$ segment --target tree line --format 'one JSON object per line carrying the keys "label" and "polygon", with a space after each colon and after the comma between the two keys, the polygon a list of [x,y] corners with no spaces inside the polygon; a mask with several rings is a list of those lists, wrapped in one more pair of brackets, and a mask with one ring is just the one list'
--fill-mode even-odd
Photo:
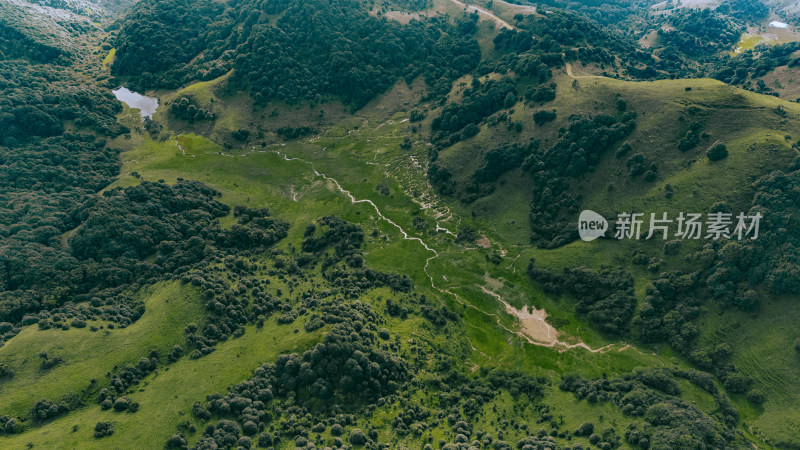
{"label": "tree line", "polygon": [[119,33],[113,73],[130,78],[132,85],[141,89],[161,87],[174,89],[191,81],[212,79],[234,69],[233,83],[248,87],[257,105],[277,101],[293,104],[303,101],[317,102],[324,96],[337,96],[357,110],[400,79],[409,81],[419,76],[425,77],[433,96],[439,96],[449,91],[452,81],[475,68],[480,60],[480,49],[468,30],[444,18],[420,19],[405,25],[373,16],[358,2],[297,1],[275,2],[250,1],[227,5],[205,0],[188,4],[177,1],[164,2],[148,0],[136,4]]}

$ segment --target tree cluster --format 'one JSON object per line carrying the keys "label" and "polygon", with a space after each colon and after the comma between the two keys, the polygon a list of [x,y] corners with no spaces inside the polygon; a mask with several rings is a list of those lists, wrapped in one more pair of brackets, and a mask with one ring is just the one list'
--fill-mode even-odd
{"label": "tree cluster", "polygon": [[213,120],[216,118],[216,114],[209,110],[198,107],[195,101],[187,97],[183,97],[176,101],[172,102],[170,105],[170,113],[177,118],[188,121],[191,123],[206,120]]}
{"label": "tree cluster", "polygon": [[[92,197],[111,182],[119,170],[119,150],[107,148],[104,136],[113,137],[128,131],[116,122],[116,114],[121,111],[121,105],[110,94],[73,76],[67,68],[45,65],[33,65],[19,61],[0,61],[0,320],[18,324],[26,313],[36,313],[74,299],[71,295],[87,287],[83,282],[97,269],[83,268],[63,243],[61,236],[81,224],[79,212]],[[64,123],[71,121],[77,130],[67,132]],[[0,344],[17,328],[4,332]],[[34,324],[41,318],[29,318]]]}
{"label": "tree cluster", "polygon": [[603,154],[636,128],[635,112],[620,113],[620,118],[606,115],[589,116],[572,114],[569,125],[550,148],[534,151],[523,163],[522,167],[533,176],[535,183],[530,215],[532,231],[531,240],[541,246],[548,248],[560,246],[577,238],[577,232],[571,221],[565,221],[564,215],[577,213],[580,201],[577,197],[571,194],[572,180],[578,180],[588,172],[592,172]]}
{"label": "tree cluster", "polygon": [[67,413],[70,410],[66,403],[62,401],[57,404],[46,400],[40,400],[35,405],[31,414],[34,419],[39,422],[43,422]]}
{"label": "tree cluster", "polygon": [[743,27],[727,17],[709,9],[681,9],[670,14],[668,20],[672,27],[669,31],[660,28],[658,32],[660,42],[664,45],[674,47],[677,51],[691,57],[696,57],[710,56],[727,49],[739,40]]}
{"label": "tree cluster", "polygon": [[494,149],[488,151],[484,156],[484,166],[473,174],[473,179],[479,183],[484,183],[496,181],[501,175],[510,170],[519,167],[526,158],[539,148],[539,141],[533,140],[526,145],[512,144],[504,144]]}
{"label": "tree cluster", "polygon": [[[791,68],[797,67],[800,63],[800,58],[792,55],[800,48],[800,43],[795,42],[781,44],[769,45],[760,45],[753,49],[742,50],[738,55],[732,56],[725,54],[721,55],[711,68],[709,75],[714,78],[729,84],[740,86],[746,89],[769,95],[777,96],[779,94],[766,86],[762,78],[777,67],[784,66]],[[752,86],[755,80],[756,85]]]}
{"label": "tree cluster", "polygon": [[528,273],[532,280],[541,283],[545,290],[557,294],[569,294],[578,300],[575,306],[575,311],[579,314],[585,315],[591,324],[606,333],[617,336],[627,334],[637,305],[636,299],[633,294],[633,278],[631,274],[621,269],[615,269],[605,268],[599,271],[583,267],[573,269],[565,268],[562,275],[556,274],[547,269],[537,267],[532,259],[528,267]]}
{"label": "tree cluster", "polygon": [[760,1],[754,0],[725,0],[716,8],[716,12],[722,13],[747,23],[757,24],[767,17],[769,13],[769,7]]}
{"label": "tree cluster", "polygon": [[480,56],[479,46],[471,37],[470,30],[440,18],[417,20],[405,25],[369,15],[365,6],[357,2],[328,2],[323,0],[274,2],[248,1],[228,5],[204,0],[190,5],[175,1],[164,2],[148,1],[137,3],[119,33],[116,58],[112,68],[115,74],[137,77],[131,81],[140,87],[177,87],[195,79],[212,79],[234,69],[234,81],[248,86],[257,104],[263,104],[275,100],[292,104],[305,100],[317,102],[324,95],[338,96],[357,109],[403,77],[408,80],[423,75],[435,95],[446,93],[452,80],[476,67]]}
{"label": "tree cluster", "polygon": [[133,412],[138,409],[138,404],[130,402],[129,398],[121,396],[132,387],[138,385],[143,378],[157,369],[159,362],[158,354],[154,351],[149,358],[141,358],[135,365],[125,364],[121,368],[115,367],[110,379],[110,386],[101,390],[98,397],[98,402],[103,410],[107,410],[113,407],[115,411],[131,410]]}
{"label": "tree cluster", "polygon": [[533,114],[533,120],[537,125],[541,126],[556,119],[557,115],[556,110],[554,109],[552,110],[539,110]]}
{"label": "tree cluster", "polygon": [[[571,392],[579,399],[584,399],[591,403],[609,402],[617,406],[625,415],[644,418],[645,422],[639,424],[634,422],[625,433],[625,438],[628,443],[642,448],[675,448],[679,447],[706,448],[723,447],[735,441],[735,435],[729,430],[721,429],[716,420],[680,398],[680,391],[675,380],[676,375],[666,369],[642,369],[615,379],[604,378],[587,381],[574,374],[563,375],[559,388],[563,391]],[[604,439],[595,433],[594,423],[584,423],[575,434],[593,436],[599,436],[593,444],[597,445]],[[726,400],[725,406],[730,408],[730,403]]]}
{"label": "tree cluster", "polygon": [[409,276],[392,273],[385,273],[364,267],[363,247],[364,237],[363,231],[359,226],[347,222],[335,216],[327,216],[318,220],[316,225],[312,223],[306,228],[302,245],[302,250],[307,253],[308,262],[322,259],[320,265],[323,277],[334,286],[344,289],[349,297],[356,298],[363,292],[374,287],[388,286],[394,291],[409,292],[413,286]]}
{"label": "tree cluster", "polygon": [[[447,146],[461,140],[477,134],[477,125],[487,117],[501,109],[512,107],[517,101],[517,92],[515,84],[509,77],[499,80],[490,80],[483,83],[475,79],[471,88],[464,91],[461,103],[451,103],[445,106],[439,116],[433,119],[431,126],[432,130],[435,134],[432,139],[434,143],[441,143],[441,146]],[[470,124],[474,126],[467,128]]]}
{"label": "tree cluster", "polygon": [[[341,435],[342,426],[354,423],[341,409],[355,410],[397,390],[408,376],[410,370],[402,359],[376,346],[375,326],[371,322],[360,317],[346,320],[333,326],[320,343],[301,355],[296,354],[280,355],[276,361],[259,367],[250,379],[229,389],[226,395],[215,394],[208,397],[206,405],[195,404],[192,415],[206,421],[215,416],[225,418],[214,425],[208,425],[199,446],[215,444],[222,447],[235,444],[244,436],[266,445],[275,444],[281,435],[265,432],[267,425],[279,423],[282,430],[289,438],[303,437],[301,423],[294,424],[291,419],[278,422],[281,417],[292,418],[295,403],[308,410],[335,416],[335,420],[328,422],[334,435]],[[358,432],[352,430],[351,441],[360,439]],[[327,428],[319,422],[314,425],[317,430]]]}
{"label": "tree cluster", "polygon": [[294,127],[288,126],[284,126],[286,127],[281,127],[276,130],[276,134],[280,137],[285,140],[292,140],[312,134],[316,132],[317,130],[311,127],[305,126]]}

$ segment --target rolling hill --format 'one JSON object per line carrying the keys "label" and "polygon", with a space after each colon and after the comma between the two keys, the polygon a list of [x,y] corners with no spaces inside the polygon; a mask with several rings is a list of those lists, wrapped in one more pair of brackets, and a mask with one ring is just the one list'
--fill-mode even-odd
{"label": "rolling hill", "polygon": [[[795,324],[800,316],[800,263],[797,258],[800,179],[800,105],[753,86],[752,80],[776,75],[793,87],[781,73],[793,66],[791,48],[730,55],[746,25],[737,14],[750,4],[656,15],[628,2],[520,5],[498,1],[464,4],[453,1],[143,1],[104,10],[100,25],[76,30],[47,44],[67,56],[41,59],[33,43],[2,51],[0,141],[0,448],[679,448],[797,448],[800,444],[800,346]],[[645,239],[651,213],[676,219],[681,213],[762,215],[758,238],[691,239],[674,234]],[[109,91],[121,84],[158,99],[160,105],[151,119],[115,102]],[[593,210],[610,222],[605,238],[584,242],[578,236],[580,211]],[[644,213],[643,235],[635,239],[614,238],[622,213]],[[698,20],[740,31],[698,44]],[[676,29],[642,48],[640,37],[668,23]]]}

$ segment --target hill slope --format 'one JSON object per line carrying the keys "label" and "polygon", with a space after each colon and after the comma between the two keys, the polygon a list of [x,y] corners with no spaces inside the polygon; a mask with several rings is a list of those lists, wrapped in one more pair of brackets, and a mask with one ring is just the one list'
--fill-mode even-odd
{"label": "hill slope", "polygon": [[[451,1],[339,2],[159,2],[143,0],[108,35],[94,29],[75,39],[115,43],[116,50],[82,48],[77,65],[35,60],[29,48],[0,63],[8,107],[0,137],[2,221],[0,270],[0,447],[305,448],[321,447],[520,448],[792,448],[798,446],[798,298],[800,106],[706,78],[658,79],[704,72],[731,43],[714,41],[693,56],[682,44],[645,50],[623,25],[647,14],[625,3],[579,7],[592,19],[569,12],[576,5],[531,10],[503,3],[466,6]],[[666,239],[616,239],[612,237],[623,212],[645,213],[644,235],[650,214],[762,213],[759,239],[687,239],[671,233]],[[104,88],[119,82],[158,97],[160,106],[151,120],[113,102]],[[611,220],[606,238],[583,243],[577,233],[578,214],[587,208]],[[693,13],[675,13],[687,25],[678,32],[692,34]],[[737,17],[715,12],[718,25]],[[620,23],[600,19],[615,10]]]}

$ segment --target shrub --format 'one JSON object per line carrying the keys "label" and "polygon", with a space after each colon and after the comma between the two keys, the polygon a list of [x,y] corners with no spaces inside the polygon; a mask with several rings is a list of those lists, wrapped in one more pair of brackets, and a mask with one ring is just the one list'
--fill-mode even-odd
{"label": "shrub", "polygon": [[634,178],[640,175],[645,172],[646,168],[644,164],[644,155],[641,153],[637,153],[626,160],[626,165],[629,170],[629,176]]}
{"label": "shrub", "polygon": [[124,411],[128,409],[130,405],[130,401],[128,399],[124,397],[119,397],[113,404],[114,409],[119,412]]}
{"label": "shrub", "polygon": [[664,194],[665,198],[671,198],[674,194],[674,190],[670,184],[666,184],[664,188]]}
{"label": "shrub", "polygon": [[734,373],[725,378],[724,383],[725,388],[730,392],[735,394],[738,393],[743,393],[747,392],[748,388],[752,383],[752,379],[743,375],[738,373]]}
{"label": "shrub", "polygon": [[755,405],[762,405],[765,401],[765,395],[760,390],[754,389],[747,393],[747,398],[749,402]]}
{"label": "shrub", "polygon": [[253,435],[258,431],[258,427],[256,423],[250,420],[248,420],[242,425],[242,429],[245,434],[248,435]]}
{"label": "shrub", "polygon": [[679,251],[683,241],[677,240],[672,240],[667,242],[664,246],[664,255],[676,255]]}
{"label": "shrub", "polygon": [[43,421],[56,417],[69,411],[69,409],[65,402],[60,402],[59,404],[55,404],[46,400],[41,400],[36,403],[33,409],[32,415],[34,420]]}
{"label": "shrub", "polygon": [[172,437],[168,440],[167,445],[168,448],[186,448],[187,442],[184,436],[177,433],[172,435]]}
{"label": "shrub", "polygon": [[6,365],[4,364],[0,364],[0,380],[13,378],[14,374],[14,371]]}
{"label": "shrub", "polygon": [[258,441],[259,448],[260,447],[268,447],[272,445],[273,441],[272,436],[268,433],[263,433],[259,436]]}
{"label": "shrub", "polygon": [[618,159],[627,154],[631,151],[632,147],[629,143],[628,144],[627,142],[622,145],[616,150],[615,155]]}
{"label": "shrub", "polygon": [[[4,424],[2,430],[7,434],[13,434],[20,431],[20,426],[15,418],[9,418]],[[0,419],[8,418],[6,416],[2,416]]]}
{"label": "shrub", "polygon": [[250,131],[246,129],[238,129],[232,133],[232,136],[235,140],[240,141],[246,141],[248,140],[250,135]]}
{"label": "shrub", "polygon": [[366,444],[367,438],[365,434],[360,428],[355,428],[350,432],[349,441],[351,444],[357,446]]}
{"label": "shrub", "polygon": [[583,424],[575,431],[575,435],[582,436],[586,436],[591,435],[594,431],[594,424],[591,422],[587,422]]}
{"label": "shrub", "polygon": [[179,345],[175,345],[168,355],[168,361],[170,362],[174,362],[178,360],[183,353],[183,348]]}
{"label": "shrub", "polygon": [[717,161],[725,158],[728,154],[727,147],[723,144],[717,144],[707,151],[707,156],[709,160],[713,161]]}
{"label": "shrub", "polygon": [[546,110],[540,110],[533,114],[533,119],[536,124],[540,126],[544,124],[552,121],[556,119],[557,115],[556,110],[554,109],[550,111]]}
{"label": "shrub", "polygon": [[114,432],[113,428],[113,424],[109,422],[98,422],[95,428],[94,433],[95,438],[100,438],[112,435]]}

